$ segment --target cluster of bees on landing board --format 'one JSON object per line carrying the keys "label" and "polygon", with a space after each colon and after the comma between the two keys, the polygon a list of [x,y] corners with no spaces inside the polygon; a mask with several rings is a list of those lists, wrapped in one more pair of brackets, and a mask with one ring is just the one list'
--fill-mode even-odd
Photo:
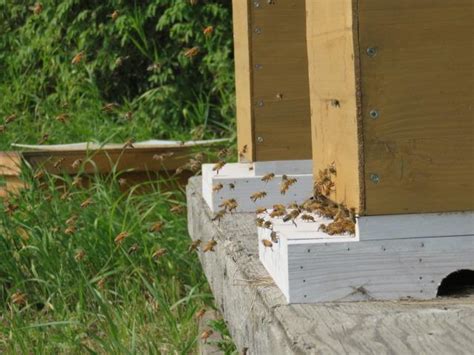
{"label": "cluster of bees on landing board", "polygon": [[[256,208],[256,215],[268,214],[272,218],[281,218],[285,222],[292,222],[297,228],[296,219],[299,218],[306,222],[316,222],[315,218],[310,214],[316,214],[334,220],[330,223],[320,225],[318,230],[328,234],[328,235],[355,234],[355,209],[349,209],[343,204],[339,204],[334,202],[329,199],[330,194],[335,191],[335,184],[333,180],[337,173],[334,163],[322,170],[320,170],[315,182],[312,196],[301,204],[296,203],[292,203],[287,206],[283,204],[274,204],[270,213],[266,208]],[[277,232],[273,230],[272,222],[261,217],[257,217],[256,222],[257,226],[271,230],[270,239],[263,239],[262,242],[265,247],[272,248],[273,244],[278,242],[278,237]],[[214,221],[219,221],[224,217],[226,213],[231,213],[237,209],[238,205],[237,201],[233,198],[224,200],[219,206],[221,209],[216,213],[212,219]],[[280,186],[280,191],[283,196],[297,181],[297,178],[282,175]],[[268,194],[264,191],[258,191],[250,195],[250,199],[255,203],[260,199],[265,198]],[[268,173],[261,178],[262,181],[269,182],[275,178],[275,173]],[[218,173],[226,163],[220,162],[214,165],[213,170]],[[222,183],[218,183],[213,186],[213,191],[218,192],[224,187]],[[231,190],[236,186],[230,186]]]}

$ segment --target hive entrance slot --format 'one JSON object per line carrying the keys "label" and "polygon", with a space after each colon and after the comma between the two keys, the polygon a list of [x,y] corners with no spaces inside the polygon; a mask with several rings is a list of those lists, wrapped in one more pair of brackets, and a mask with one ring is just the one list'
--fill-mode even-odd
{"label": "hive entrance slot", "polygon": [[474,270],[459,270],[450,274],[442,280],[440,287],[439,285],[437,296],[440,297],[463,297],[471,295],[474,295]]}

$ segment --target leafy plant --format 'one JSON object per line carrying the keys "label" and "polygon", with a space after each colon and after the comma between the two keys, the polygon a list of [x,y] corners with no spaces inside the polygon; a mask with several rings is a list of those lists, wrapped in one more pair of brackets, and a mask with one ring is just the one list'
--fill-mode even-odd
{"label": "leafy plant", "polygon": [[[103,141],[114,131],[116,140],[160,138],[190,139],[229,136],[234,124],[233,63],[230,1],[210,1],[168,0],[136,1],[110,0],[104,1],[48,0],[26,6],[23,0],[0,0],[0,118],[16,117],[9,124],[4,123],[0,139],[0,149],[7,149],[11,143],[66,143],[75,141],[94,140]],[[194,136],[190,133],[201,127],[200,135]]]}

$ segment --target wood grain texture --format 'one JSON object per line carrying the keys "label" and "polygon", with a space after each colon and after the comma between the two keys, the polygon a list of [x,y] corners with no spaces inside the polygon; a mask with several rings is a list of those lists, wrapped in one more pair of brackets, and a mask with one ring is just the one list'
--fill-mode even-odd
{"label": "wood grain texture", "polygon": [[300,0],[280,0],[272,4],[262,0],[256,7],[254,0],[233,0],[236,74],[238,144],[240,151],[246,144],[248,149],[243,161],[265,161],[311,159],[310,115],[306,41],[305,32],[305,3]]}
{"label": "wood grain texture", "polygon": [[238,148],[240,153],[244,151],[244,146],[246,147],[244,155],[239,157],[240,161],[255,161],[255,146],[253,121],[252,82],[252,69],[250,39],[250,7],[251,5],[249,0],[232,0],[233,10],[233,27],[234,49],[235,74],[236,96],[237,134]]}
{"label": "wood grain texture", "polygon": [[[372,58],[361,53],[361,85],[363,93],[363,103],[366,176],[375,172],[381,177],[378,185],[366,181],[366,214],[386,214],[474,210],[474,151],[473,86],[473,45],[472,36],[474,28],[472,17],[474,3],[470,0],[445,1],[441,0],[400,1],[362,0],[359,8],[360,26],[359,36],[361,51],[369,47],[377,47],[377,55]],[[367,116],[372,109],[379,109],[380,117],[374,120]]]}
{"label": "wood grain texture", "polygon": [[307,244],[303,241],[288,245],[289,302],[294,303],[370,300],[394,300],[410,298],[422,300],[435,298],[441,281],[451,273],[463,269],[474,270],[474,235],[455,237],[421,238],[363,241],[346,243]]}
{"label": "wood grain texture", "polygon": [[215,238],[218,242],[215,253],[198,253],[215,299],[216,304],[222,312],[239,352],[246,348],[248,354],[463,354],[471,354],[474,347],[474,297],[453,299],[443,298],[430,301],[378,301],[288,305],[282,293],[276,285],[267,282],[269,275],[258,259],[257,231],[254,222],[255,214],[239,214],[226,218],[219,223],[210,222],[212,214],[201,197],[201,178],[192,178],[187,188],[188,204],[188,226],[191,238],[205,241]]}
{"label": "wood grain texture", "polygon": [[278,0],[273,5],[261,0],[259,9],[252,5],[252,30],[251,43],[253,70],[252,79],[254,102],[263,101],[263,106],[256,105],[254,109],[254,119],[255,137],[263,137],[263,142],[256,142],[256,160],[288,160],[311,159],[310,112],[305,17],[305,2],[300,0]]}
{"label": "wood grain texture", "polygon": [[313,164],[315,176],[334,162],[337,169],[335,180],[336,189],[330,197],[339,203],[344,203],[349,207],[361,212],[363,205],[363,196],[360,190],[360,142],[358,138],[358,102],[356,60],[357,55],[354,45],[354,29],[356,25],[353,18],[352,0],[328,1],[314,1],[310,0],[306,2],[307,8],[307,33],[310,87],[311,104]]}

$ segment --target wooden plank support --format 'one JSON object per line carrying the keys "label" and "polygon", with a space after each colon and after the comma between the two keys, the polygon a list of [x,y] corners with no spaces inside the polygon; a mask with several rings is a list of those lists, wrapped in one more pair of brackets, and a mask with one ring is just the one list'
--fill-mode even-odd
{"label": "wooden plank support", "polygon": [[238,144],[241,162],[311,159],[310,110],[305,19],[305,3],[301,0],[280,0],[276,1],[252,0],[233,0],[233,19],[234,33]]}
{"label": "wooden plank support", "polygon": [[474,146],[472,42],[474,23],[471,16],[474,3],[470,0],[422,0],[414,2],[409,0],[341,0],[337,1],[307,1],[307,33],[312,123],[314,168],[315,174],[334,162],[336,166],[335,189],[331,194],[331,199],[356,209],[359,215],[371,216],[376,215],[474,211]]}
{"label": "wooden plank support", "polygon": [[[302,203],[311,194],[313,186],[312,167],[311,160],[300,160],[298,161],[262,162],[246,163],[233,163],[227,164],[218,172],[213,170],[215,164],[203,164],[202,169],[203,178],[202,189],[202,194],[211,211],[216,212],[222,209],[221,204],[226,200],[233,199],[238,203],[235,212],[254,212],[258,208],[271,208],[273,204],[280,203],[288,204],[293,202]],[[295,178],[296,182],[291,186],[285,194],[281,194],[282,177],[284,173],[289,178]],[[270,181],[262,181],[263,176],[271,172],[275,175]],[[255,201],[250,198],[253,193],[264,192],[262,196]]]}

